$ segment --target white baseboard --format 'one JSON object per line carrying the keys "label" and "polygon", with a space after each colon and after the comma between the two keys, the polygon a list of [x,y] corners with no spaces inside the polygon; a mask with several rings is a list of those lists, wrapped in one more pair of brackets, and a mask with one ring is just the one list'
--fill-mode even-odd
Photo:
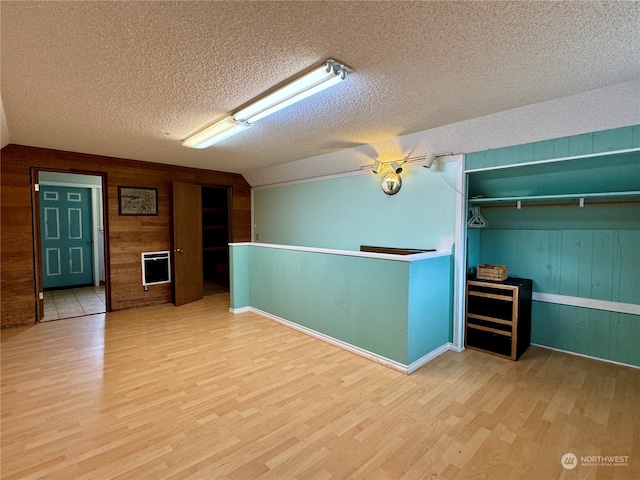
{"label": "white baseboard", "polygon": [[243,307],[235,309],[231,307],[230,306],[229,311],[230,313],[235,314],[239,314],[246,313],[250,311],[250,307]]}
{"label": "white baseboard", "polygon": [[636,369],[640,369],[640,366],[629,364],[624,363],[598,357],[591,356],[583,354],[551,347],[544,345],[532,343],[530,344],[534,346],[552,350],[555,351],[585,358],[589,359],[603,362],[610,363],[622,366]]}
{"label": "white baseboard", "polygon": [[451,349],[450,347],[451,343],[447,343],[433,350],[417,360],[413,362],[406,367],[407,371],[406,370],[407,375],[412,373],[419,368],[440,355]]}
{"label": "white baseboard", "polygon": [[277,322],[288,327],[348,351],[403,373],[407,373],[407,366],[395,361],[356,346],[347,343],[311,329],[292,322],[277,316],[249,306],[250,311],[264,317]]}
{"label": "white baseboard", "polygon": [[406,374],[410,374],[422,366],[448,350],[456,350],[458,347],[451,343],[445,344],[428,353],[419,359],[409,365],[405,365],[399,362],[350,344],[335,338],[314,330],[292,322],[277,316],[253,307],[245,307],[238,309],[234,309],[230,308],[230,312],[235,314],[251,312],[276,322],[310,336],[385,366]]}

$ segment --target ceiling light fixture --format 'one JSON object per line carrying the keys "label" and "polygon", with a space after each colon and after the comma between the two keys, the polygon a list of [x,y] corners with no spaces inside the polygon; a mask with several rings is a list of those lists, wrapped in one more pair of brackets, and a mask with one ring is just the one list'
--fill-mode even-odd
{"label": "ceiling light fixture", "polygon": [[430,169],[435,161],[436,155],[431,154],[433,155],[430,155],[426,156],[422,165],[425,168]]}
{"label": "ceiling light fixture", "polygon": [[239,122],[230,117],[226,118],[211,125],[182,141],[182,145],[186,147],[202,149],[210,146],[222,140],[251,127],[253,125],[248,122]]}
{"label": "ceiling light fixture", "polygon": [[390,195],[395,195],[400,189],[402,185],[402,180],[400,174],[393,171],[390,171],[383,176],[381,183],[381,187],[385,194]]}
{"label": "ceiling light fixture", "polygon": [[206,128],[182,141],[182,145],[191,148],[205,148],[248,128],[255,122],[277,111],[293,104],[344,80],[351,69],[341,63],[328,59],[323,65],[241,109],[231,116]]}
{"label": "ceiling light fixture", "polygon": [[403,172],[403,167],[402,167],[400,162],[394,161],[390,163],[391,167],[395,173],[399,174]]}

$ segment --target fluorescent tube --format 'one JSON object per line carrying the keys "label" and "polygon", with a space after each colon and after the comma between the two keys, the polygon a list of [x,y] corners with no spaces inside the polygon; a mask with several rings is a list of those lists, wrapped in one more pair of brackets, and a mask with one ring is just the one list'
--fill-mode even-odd
{"label": "fluorescent tube", "polygon": [[321,91],[340,82],[345,79],[348,69],[342,65],[338,64],[332,60],[328,60],[324,65],[314,70],[268,95],[265,97],[236,112],[233,116],[236,120],[254,122],[290,105]]}
{"label": "fluorescent tube", "polygon": [[256,121],[340,82],[345,79],[347,75],[351,70],[347,67],[329,58],[324,64],[281,88],[256,101],[232,115],[202,130],[182,141],[183,146],[193,148],[205,148],[248,128]]}
{"label": "fluorescent tube", "polygon": [[226,118],[207,127],[182,141],[182,145],[186,147],[201,149],[206,148],[220,141],[247,129],[251,127],[251,123],[245,122],[239,122],[230,117]]}

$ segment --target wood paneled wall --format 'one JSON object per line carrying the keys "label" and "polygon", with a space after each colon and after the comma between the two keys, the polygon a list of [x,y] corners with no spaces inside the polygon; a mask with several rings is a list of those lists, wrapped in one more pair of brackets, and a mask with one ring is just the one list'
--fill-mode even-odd
{"label": "wood paneled wall", "polygon": [[[232,187],[232,221],[231,242],[251,241],[251,211],[250,186],[241,175],[237,174],[181,167],[15,145],[9,145],[1,150],[1,276],[0,280],[1,326],[28,324],[35,322],[35,281],[31,195],[31,168],[79,173],[93,172],[106,174],[108,200],[104,210],[108,216],[109,268],[111,287],[111,309],[116,310],[172,302],[172,291],[170,284],[151,286],[148,292],[143,291],[141,277],[141,251],[172,250],[172,181],[179,181],[207,185]],[[118,211],[118,185],[158,188],[158,216],[119,216]]]}

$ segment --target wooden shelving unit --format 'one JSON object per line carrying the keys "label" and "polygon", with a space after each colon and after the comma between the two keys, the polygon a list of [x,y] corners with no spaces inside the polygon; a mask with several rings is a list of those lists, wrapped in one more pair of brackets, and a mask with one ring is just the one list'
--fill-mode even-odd
{"label": "wooden shelving unit", "polygon": [[511,277],[502,282],[483,280],[467,280],[466,289],[465,346],[471,348],[514,360],[518,359],[530,345],[531,331],[531,310],[532,280]]}
{"label": "wooden shelving unit", "polygon": [[203,267],[204,278],[228,287],[228,272],[229,266],[228,250],[230,226],[229,211],[229,192],[226,188],[203,187],[202,208]]}

